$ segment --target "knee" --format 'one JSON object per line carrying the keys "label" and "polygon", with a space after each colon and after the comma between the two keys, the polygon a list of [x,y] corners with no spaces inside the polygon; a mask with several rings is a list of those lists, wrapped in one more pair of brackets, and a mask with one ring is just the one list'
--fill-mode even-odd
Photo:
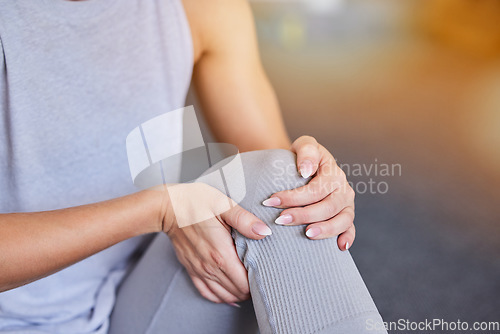
{"label": "knee", "polygon": [[300,176],[297,170],[295,154],[288,150],[280,149],[273,149],[271,150],[264,150],[247,152],[225,159],[214,165],[203,174],[197,181],[210,185],[225,193],[238,203],[243,202],[244,206],[251,206],[261,201],[260,197],[264,196],[263,200],[274,193],[282,190],[291,189],[304,185],[307,181]]}
{"label": "knee", "polygon": [[296,164],[296,157],[294,153],[288,150],[280,149],[273,149],[271,150],[254,151],[241,154],[241,158],[244,171],[247,188],[252,193],[258,192],[258,188],[263,188],[272,193],[287,189],[292,189],[304,185],[307,181],[299,175]]}

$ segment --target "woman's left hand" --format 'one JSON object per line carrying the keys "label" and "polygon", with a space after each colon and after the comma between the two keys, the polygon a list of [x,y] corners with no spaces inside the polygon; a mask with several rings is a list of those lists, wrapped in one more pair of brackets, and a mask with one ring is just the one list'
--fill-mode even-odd
{"label": "woman's left hand", "polygon": [[276,220],[277,225],[291,225],[310,224],[306,229],[306,236],[311,239],[323,239],[338,236],[338,245],[341,250],[347,250],[352,244],[355,238],[355,228],[353,223],[355,214],[354,207],[354,201],[355,193],[347,181],[345,173],[338,166],[332,154],[312,137],[303,135],[292,144],[292,150],[297,156],[297,165],[298,171],[304,178],[313,177],[308,184],[292,190],[287,190],[275,193],[262,204],[285,209]]}

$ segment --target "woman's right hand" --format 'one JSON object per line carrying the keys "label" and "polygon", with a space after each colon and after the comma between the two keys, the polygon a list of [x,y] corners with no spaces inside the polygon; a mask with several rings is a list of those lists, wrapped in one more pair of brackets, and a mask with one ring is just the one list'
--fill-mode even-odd
{"label": "woman's right hand", "polygon": [[174,246],[179,261],[184,265],[194,284],[204,298],[217,303],[232,303],[249,299],[249,288],[246,270],[237,255],[231,232],[231,226],[248,238],[255,239],[261,239],[271,234],[270,228],[253,214],[240,207],[232,200],[216,189],[203,183],[191,183],[170,185],[166,186],[163,210],[163,230],[170,238]]}

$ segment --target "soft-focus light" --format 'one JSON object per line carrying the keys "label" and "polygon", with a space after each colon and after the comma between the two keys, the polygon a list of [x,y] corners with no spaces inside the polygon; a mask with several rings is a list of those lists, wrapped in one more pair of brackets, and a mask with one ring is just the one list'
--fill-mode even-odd
{"label": "soft-focus light", "polygon": [[280,39],[283,46],[288,49],[295,49],[299,48],[304,45],[306,36],[305,28],[306,29],[305,25],[301,16],[294,14],[290,13],[283,16],[281,21],[280,30]]}
{"label": "soft-focus light", "polygon": [[342,8],[344,4],[345,0],[303,0],[307,9],[311,12],[315,14],[331,14],[339,12]]}
{"label": "soft-focus light", "polygon": [[250,0],[250,2],[265,3],[280,3],[287,4],[285,3],[296,4],[303,4],[306,9],[310,12],[314,14],[332,14],[340,11],[344,4],[345,4],[345,0]]}
{"label": "soft-focus light", "polygon": [[467,106],[471,110],[466,115],[464,121],[464,128],[468,137],[467,141],[471,144],[476,152],[481,154],[484,159],[500,166],[500,67],[495,71],[491,71],[476,83],[473,90],[470,95],[469,102]]}

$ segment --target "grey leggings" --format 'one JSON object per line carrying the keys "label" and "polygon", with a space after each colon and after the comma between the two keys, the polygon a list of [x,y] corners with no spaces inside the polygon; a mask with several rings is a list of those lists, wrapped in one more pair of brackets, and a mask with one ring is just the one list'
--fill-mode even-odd
{"label": "grey leggings", "polygon": [[249,333],[312,333],[387,333],[382,328],[382,319],[349,253],[339,250],[335,238],[324,240],[310,240],[304,236],[304,226],[280,226],[272,223],[281,210],[261,206],[262,201],[276,191],[294,188],[306,183],[298,176],[295,167],[295,156],[287,150],[267,150],[241,154],[246,182],[246,196],[240,205],[256,215],[271,227],[273,234],[260,241],[250,240],[237,233],[233,233],[238,255],[248,271],[252,300],[241,303],[241,309],[224,304],[215,304],[201,297],[183,267],[177,260],[172,246],[167,236],[163,234],[157,236],[120,288],[111,320],[110,334],[168,333],[181,334],[216,334]]}

